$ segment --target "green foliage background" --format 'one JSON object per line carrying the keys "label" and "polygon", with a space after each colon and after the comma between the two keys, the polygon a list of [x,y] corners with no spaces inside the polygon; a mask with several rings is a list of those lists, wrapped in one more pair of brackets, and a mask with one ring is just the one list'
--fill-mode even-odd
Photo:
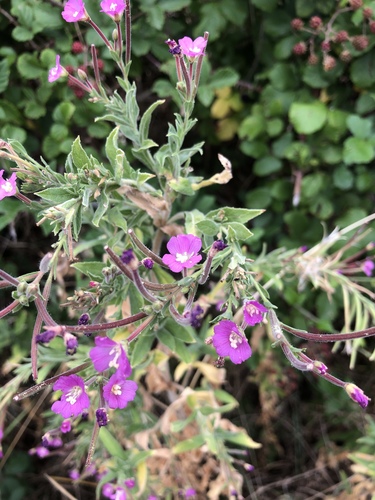
{"label": "green foliage background", "polygon": [[[203,2],[198,0],[134,0],[132,4],[133,22],[133,61],[131,76],[137,83],[141,106],[146,109],[155,95],[168,101],[155,115],[166,125],[179,103],[175,87],[175,65],[164,42],[167,38],[196,37],[209,30],[208,56],[203,68],[195,115],[199,120],[190,141],[205,140],[204,155],[194,166],[198,174],[212,175],[218,171],[217,153],[223,153],[233,163],[234,179],[225,189],[216,188],[183,201],[185,210],[197,205],[207,210],[229,205],[268,210],[253,222],[250,253],[256,256],[265,244],[270,251],[279,247],[294,248],[304,245],[311,246],[322,238],[324,225],[330,230],[350,224],[373,211],[375,176],[373,165],[375,157],[374,119],[375,101],[375,35],[369,31],[360,11],[347,11],[336,17],[335,31],[345,30],[352,36],[367,34],[370,42],[365,50],[358,51],[348,42],[343,45],[333,43],[331,53],[336,58],[336,67],[324,72],[320,44],[324,38],[318,34],[315,38],[316,65],[307,64],[308,54],[299,57],[293,53],[293,46],[300,41],[310,42],[311,34],[291,29],[291,20],[299,16],[307,25],[311,16],[318,15],[326,23],[339,8],[345,9],[347,2],[331,0],[220,0]],[[112,131],[110,123],[93,121],[98,112],[96,104],[90,103],[62,81],[51,84],[47,81],[48,69],[55,65],[55,55],[60,53],[62,65],[91,72],[89,46],[95,44],[103,64],[103,80],[111,88],[117,88],[114,66],[97,34],[84,26],[69,25],[62,20],[60,2],[36,0],[6,0],[0,3],[0,31],[3,35],[0,50],[0,137],[18,139],[35,159],[43,156],[56,171],[60,170],[75,138],[79,134],[86,151],[104,159],[103,139]],[[289,283],[275,300],[283,309],[286,322],[302,327],[313,324],[330,331],[342,328],[341,295],[328,302],[323,292],[298,291],[296,283]],[[0,204],[0,227],[6,240],[10,235],[9,224],[21,235],[25,221],[19,201],[7,199]],[[20,346],[27,349],[28,319],[16,322],[15,335],[25,334],[16,349],[9,334],[2,336],[1,345],[18,358]],[[48,241],[51,235],[31,232],[28,236],[31,251],[22,271],[33,270],[40,253],[37,243]],[[98,11],[99,1],[86,0],[86,6],[93,18],[110,38],[113,23]],[[319,389],[326,404],[325,415],[334,415],[341,402],[333,410],[330,406],[330,388],[323,384]],[[267,371],[259,370],[256,386],[262,391],[268,391]],[[350,448],[356,435],[343,425],[340,437]],[[156,124],[151,132],[157,142],[162,141],[166,132]],[[10,252],[4,244],[0,249],[5,268],[9,265]],[[72,52],[73,41],[81,41],[86,50],[78,55]],[[293,195],[297,175],[301,177],[299,200]],[[342,50],[350,51],[351,61],[340,60]],[[375,10],[375,1],[365,1],[365,5]],[[243,411],[250,411],[244,398]]]}

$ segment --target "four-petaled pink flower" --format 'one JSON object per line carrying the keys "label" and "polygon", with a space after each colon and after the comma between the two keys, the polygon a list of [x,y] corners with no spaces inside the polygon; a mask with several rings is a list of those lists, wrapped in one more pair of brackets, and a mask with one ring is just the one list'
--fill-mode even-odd
{"label": "four-petaled pink flower", "polygon": [[16,173],[12,174],[9,179],[3,179],[3,176],[4,170],[0,170],[0,202],[3,198],[7,197],[12,196],[17,193],[16,192]]}
{"label": "four-petaled pink flower", "polygon": [[244,318],[247,324],[253,326],[258,323],[260,323],[263,319],[263,314],[269,311],[268,309],[257,301],[245,301],[243,310]]}
{"label": "four-petaled pink flower", "polygon": [[88,15],[85,9],[85,6],[83,0],[68,0],[62,12],[62,16],[66,22],[75,22],[88,19]]}
{"label": "four-petaled pink flower", "polygon": [[355,402],[359,404],[362,408],[366,408],[370,399],[364,393],[364,391],[354,384],[352,383],[348,383],[345,385],[345,389],[350,398]]}
{"label": "four-petaled pink flower", "polygon": [[138,387],[137,383],[131,380],[127,380],[117,372],[111,376],[107,384],[103,388],[103,396],[108,404],[109,408],[114,409],[122,409],[126,407],[129,401],[134,401],[136,391]]}
{"label": "four-petaled pink flower", "polygon": [[182,54],[188,57],[196,57],[204,54],[205,49],[208,42],[202,37],[197,37],[194,41],[189,37],[186,36],[178,40],[179,45],[181,49]]}
{"label": "four-petaled pink flower", "polygon": [[227,320],[223,320],[214,326],[214,334],[212,338],[212,343],[218,355],[221,357],[229,356],[232,362],[236,364],[240,364],[251,356],[252,352],[245,335],[234,322]]}
{"label": "four-petaled pink flower", "polygon": [[202,258],[202,256],[198,254],[202,245],[201,239],[191,234],[185,235],[178,235],[171,238],[167,244],[167,248],[170,253],[166,254],[162,257],[163,263],[168,266],[171,271],[175,272],[179,272],[186,268],[193,268]]}
{"label": "four-petaled pink flower", "polygon": [[48,80],[50,83],[53,82],[57,80],[62,76],[66,74],[66,70],[60,65],[60,55],[56,55],[56,65],[52,68],[49,71],[48,76]]}
{"label": "four-petaled pink flower", "polygon": [[85,384],[83,379],[77,375],[73,374],[68,376],[61,376],[53,386],[54,391],[61,390],[62,392],[61,400],[54,402],[51,408],[54,413],[61,414],[65,419],[73,416],[77,416],[84,410],[90,407],[90,401],[88,396],[85,391]]}
{"label": "four-petaled pink flower", "polygon": [[98,372],[102,372],[107,369],[114,368],[120,372],[123,377],[128,377],[131,373],[131,367],[124,349],[120,344],[107,337],[95,336],[95,342],[96,346],[90,350],[89,355],[93,363],[95,368]]}
{"label": "four-petaled pink flower", "polygon": [[366,259],[363,264],[362,267],[362,269],[363,271],[366,276],[371,277],[374,269],[375,267],[375,265],[373,261],[369,259]]}
{"label": "four-petaled pink flower", "polygon": [[113,18],[118,19],[120,18],[124,11],[126,7],[124,0],[103,0],[100,4],[102,10],[99,12],[103,12]]}

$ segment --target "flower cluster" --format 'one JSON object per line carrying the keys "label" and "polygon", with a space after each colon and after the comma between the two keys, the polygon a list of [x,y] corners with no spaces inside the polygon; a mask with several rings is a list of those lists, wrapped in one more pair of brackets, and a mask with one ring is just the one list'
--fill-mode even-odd
{"label": "flower cluster", "polygon": [[[242,328],[232,321],[230,320],[223,320],[214,326],[214,334],[212,338],[212,343],[219,357],[222,358],[229,356],[230,360],[235,364],[239,364],[243,362],[253,354],[247,338]],[[268,309],[257,301],[245,301],[243,309],[245,323],[250,326],[253,326],[263,320],[263,314],[269,311]]]}
{"label": "flower cluster", "polygon": [[[92,348],[89,353],[91,359],[95,369],[100,373],[110,369],[115,368],[115,372],[111,375],[108,381],[103,387],[103,398],[110,409],[122,409],[126,407],[129,401],[134,400],[137,388],[136,382],[127,379],[131,374],[131,367],[123,346],[107,337],[96,336],[95,341],[96,347]],[[88,409],[90,405],[89,395],[86,392],[85,383],[83,379],[77,375],[61,376],[54,385],[53,389],[62,391],[61,399],[53,403],[52,407],[52,411],[63,416],[66,419],[80,415],[83,411]],[[99,408],[96,414],[98,422],[100,426],[105,425],[108,421],[105,408]]]}

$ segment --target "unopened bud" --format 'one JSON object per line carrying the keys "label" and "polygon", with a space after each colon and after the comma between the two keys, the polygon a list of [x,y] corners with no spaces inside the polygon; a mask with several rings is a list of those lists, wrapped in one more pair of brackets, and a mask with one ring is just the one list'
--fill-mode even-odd
{"label": "unopened bud", "polygon": [[49,252],[41,259],[40,263],[39,268],[41,272],[46,273],[49,271],[50,267],[50,263],[53,256],[54,255],[50,252]]}
{"label": "unopened bud", "polygon": [[96,419],[99,427],[106,426],[108,423],[108,419],[107,410],[104,408],[98,408],[95,413],[96,415]]}

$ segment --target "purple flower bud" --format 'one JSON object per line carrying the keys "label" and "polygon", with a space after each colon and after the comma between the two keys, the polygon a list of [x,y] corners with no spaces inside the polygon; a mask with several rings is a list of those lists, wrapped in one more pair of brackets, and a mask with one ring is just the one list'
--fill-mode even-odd
{"label": "purple flower bud", "polygon": [[178,55],[181,53],[181,49],[179,45],[175,40],[174,40],[169,39],[164,42],[168,45],[169,49],[169,52],[173,55]]}
{"label": "purple flower bud", "polygon": [[196,494],[196,490],[192,488],[187,488],[184,493],[185,497],[186,498],[190,498],[195,496]]}
{"label": "purple flower bud", "polygon": [[149,258],[146,258],[142,260],[142,264],[148,269],[152,269],[154,265],[154,261],[153,260]]}
{"label": "purple flower bud", "polygon": [[124,264],[129,265],[130,263],[135,257],[134,253],[132,249],[129,249],[124,251],[120,257],[121,260]]}
{"label": "purple flower bud", "polygon": [[363,271],[366,276],[371,277],[374,269],[375,267],[375,265],[373,261],[369,259],[366,259],[363,264],[362,267],[362,269]]}
{"label": "purple flower bud", "polygon": [[199,305],[197,305],[191,310],[190,317],[190,323],[194,328],[198,328],[201,326],[203,315],[204,317],[204,312],[203,308]]}
{"label": "purple flower bud", "polygon": [[54,449],[59,448],[63,446],[63,442],[61,438],[60,437],[56,437],[52,439],[51,439],[48,445],[49,450],[50,449]]}
{"label": "purple flower bud", "polygon": [[29,450],[28,454],[31,455],[36,455],[40,458],[43,458],[49,455],[50,453],[50,452],[46,447],[42,446],[38,446]]}
{"label": "purple flower bud", "polygon": [[78,320],[78,325],[87,325],[89,323],[90,319],[90,317],[88,313],[83,313]]}
{"label": "purple flower bud", "polygon": [[359,404],[362,408],[366,408],[370,399],[364,394],[363,390],[362,390],[354,384],[353,383],[349,383],[345,385],[345,389],[350,398],[355,402]]}
{"label": "purple flower bud", "polygon": [[99,426],[99,427],[106,426],[108,423],[108,419],[107,410],[104,408],[98,408],[96,411],[96,419]]}
{"label": "purple flower bud", "polygon": [[36,335],[36,342],[39,343],[45,344],[50,342],[56,335],[57,334],[53,331],[51,330],[47,330],[45,331],[40,333]]}
{"label": "purple flower bud", "polygon": [[78,470],[76,469],[74,469],[69,472],[69,477],[73,480],[78,480],[80,478],[80,474]]}
{"label": "purple flower bud", "polygon": [[76,353],[78,345],[78,339],[73,335],[69,333],[65,333],[64,336],[64,343],[66,347],[66,354],[68,355],[72,355]]}
{"label": "purple flower bud", "polygon": [[255,467],[252,464],[246,463],[245,462],[244,467],[245,471],[249,472],[253,471]]}
{"label": "purple flower bud", "polygon": [[216,250],[216,251],[220,251],[224,250],[227,246],[222,240],[217,240],[212,244],[212,248]]}
{"label": "purple flower bud", "polygon": [[131,489],[135,487],[135,479],[133,478],[132,478],[125,480],[124,483],[127,488]]}
{"label": "purple flower bud", "polygon": [[322,375],[323,375],[328,372],[328,367],[324,364],[322,362],[318,361],[315,360],[313,364],[314,364],[314,369],[316,369]]}
{"label": "purple flower bud", "polygon": [[66,419],[61,423],[60,430],[63,434],[70,432],[71,428],[71,421],[70,419]]}

